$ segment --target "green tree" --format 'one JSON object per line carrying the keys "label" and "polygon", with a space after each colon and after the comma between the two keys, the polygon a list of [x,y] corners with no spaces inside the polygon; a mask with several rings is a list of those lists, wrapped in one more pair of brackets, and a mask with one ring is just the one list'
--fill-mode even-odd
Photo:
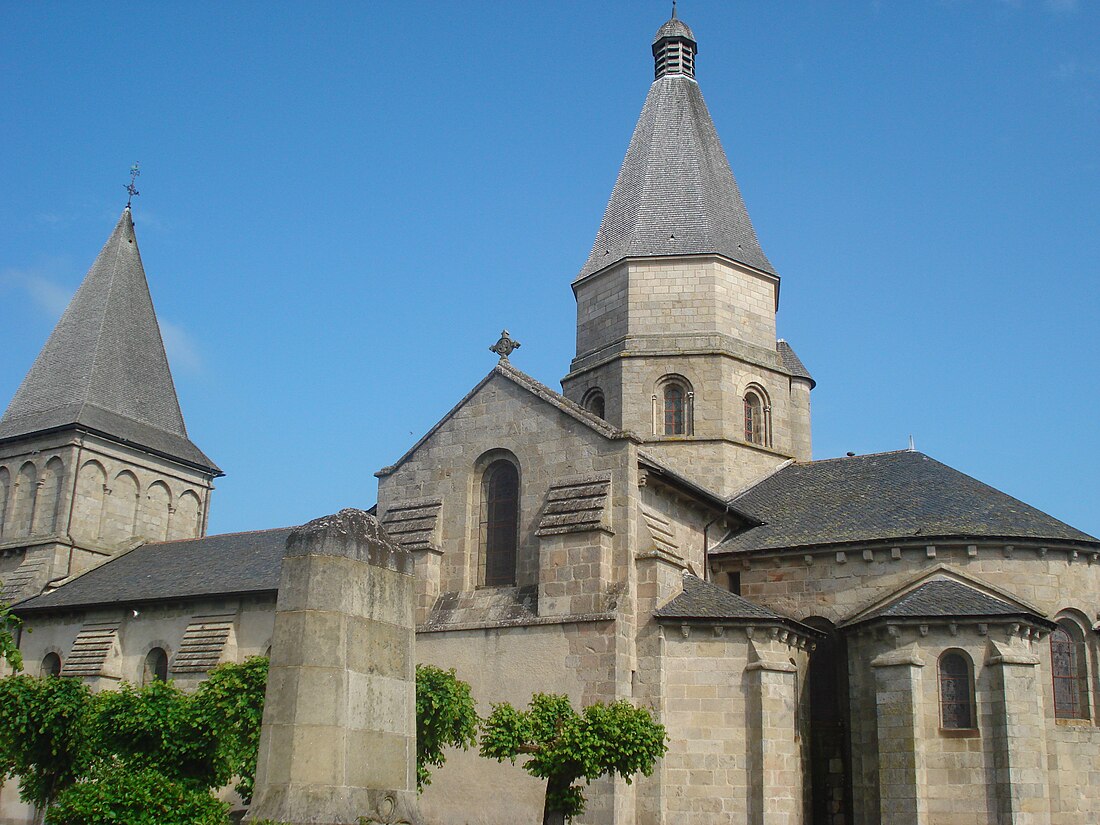
{"label": "green tree", "polygon": [[57,678],[37,678],[16,674],[0,680],[0,778],[18,776],[20,797],[40,810],[46,808],[60,792],[85,774],[95,751],[91,739],[93,698],[88,688],[78,680]]}
{"label": "green tree", "polygon": [[667,749],[665,727],[653,719],[648,710],[620,701],[609,704],[597,703],[587,707],[578,715],[566,696],[539,693],[533,697],[526,711],[518,711],[507,703],[495,704],[491,713],[483,722],[479,749],[482,756],[513,763],[520,754],[528,757],[523,766],[527,773],[547,781],[543,817],[543,825],[559,825],[584,811],[585,800],[581,786],[575,783],[583,777],[588,782],[606,774],[619,775],[629,784],[635,773],[650,775],[656,761]]}
{"label": "green tree", "polygon": [[233,774],[220,742],[220,730],[199,710],[195,697],[186,694],[171,682],[154,681],[140,688],[124,683],[117,691],[103,691],[95,697],[92,736],[98,756],[102,759],[110,758],[134,773],[151,770],[188,787],[205,790],[225,785]]}
{"label": "green tree", "polygon": [[0,660],[7,661],[13,671],[18,672],[22,670],[22,655],[15,641],[15,637],[21,624],[21,620],[11,613],[10,606],[0,599]]}
{"label": "green tree", "polygon": [[254,786],[268,669],[268,658],[257,656],[247,659],[243,664],[227,663],[220,665],[211,671],[208,679],[199,686],[194,702],[195,710],[218,735],[219,747],[231,773],[238,779],[235,789],[246,803],[251,802]]}
{"label": "green tree", "polygon": [[46,813],[45,822],[49,825],[228,825],[228,804],[214,797],[209,791],[184,782],[177,781],[151,768],[136,769],[118,760],[103,760],[96,765],[82,781],[64,790]]}
{"label": "green tree", "polygon": [[418,792],[431,783],[431,768],[441,767],[445,762],[444,747],[456,747],[466,750],[476,742],[477,716],[469,685],[457,678],[454,669],[445,670],[429,665],[417,665],[416,672],[417,775]]}

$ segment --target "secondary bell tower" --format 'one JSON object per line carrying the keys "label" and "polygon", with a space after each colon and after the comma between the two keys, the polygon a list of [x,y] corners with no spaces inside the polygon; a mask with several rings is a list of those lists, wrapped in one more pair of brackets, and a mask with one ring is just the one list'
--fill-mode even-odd
{"label": "secondary bell tower", "polygon": [[815,381],[787,343],[775,337],[780,278],[762,250],[695,77],[698,48],[693,32],[675,15],[658,30],[652,45],[655,74],[589,257],[572,285],[578,308],[576,355],[562,384],[566,396],[609,421],[644,438],[648,452],[721,494],[731,494],[791,458],[807,460],[811,458],[810,396]]}

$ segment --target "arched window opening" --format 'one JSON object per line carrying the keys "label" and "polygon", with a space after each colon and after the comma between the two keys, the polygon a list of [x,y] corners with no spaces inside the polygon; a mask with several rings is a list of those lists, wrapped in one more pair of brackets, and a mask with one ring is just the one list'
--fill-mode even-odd
{"label": "arched window opening", "polygon": [[664,435],[681,435],[686,434],[686,394],[680,384],[670,383],[664,389]]}
{"label": "arched window opening", "polygon": [[972,730],[976,728],[976,715],[974,705],[974,692],[972,668],[970,661],[960,652],[946,652],[939,659],[939,673],[941,716],[941,726],[945,729]]}
{"label": "arched window opening", "polygon": [[516,584],[516,566],[518,546],[519,506],[519,480],[517,467],[508,460],[500,459],[489,465],[483,476],[482,543],[483,583],[487,586],[507,586]]}
{"label": "arched window opening", "polygon": [[759,394],[751,390],[744,397],[744,410],[745,440],[751,443],[762,445],[766,444],[766,427],[765,406]]}
{"label": "arched window opening", "polygon": [[50,652],[43,658],[41,666],[41,675],[44,677],[57,677],[61,675],[62,663],[59,655],[54,652]]}
{"label": "arched window opening", "polygon": [[156,646],[147,654],[144,665],[143,672],[142,684],[145,685],[155,681],[166,681],[168,677],[168,656],[165,650]]}
{"label": "arched window opening", "polygon": [[588,411],[602,419],[606,420],[605,409],[605,399],[603,393],[598,389],[592,389],[585,395],[583,407]]}
{"label": "arched window opening", "polygon": [[1072,622],[1063,620],[1058,623],[1059,627],[1051,633],[1050,638],[1055,717],[1065,719],[1089,719],[1087,670],[1084,640],[1079,629]]}

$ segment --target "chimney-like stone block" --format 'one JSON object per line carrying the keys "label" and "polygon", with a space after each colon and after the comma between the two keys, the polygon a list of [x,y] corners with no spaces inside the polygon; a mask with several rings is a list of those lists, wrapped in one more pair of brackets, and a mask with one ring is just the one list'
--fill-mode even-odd
{"label": "chimney-like stone block", "polygon": [[390,540],[376,519],[359,510],[345,510],[306,524],[291,534],[283,561],[262,730],[255,796],[248,821],[272,820],[293,825],[351,825],[361,822],[418,823],[415,786],[415,698],[414,617],[416,596],[411,553]]}

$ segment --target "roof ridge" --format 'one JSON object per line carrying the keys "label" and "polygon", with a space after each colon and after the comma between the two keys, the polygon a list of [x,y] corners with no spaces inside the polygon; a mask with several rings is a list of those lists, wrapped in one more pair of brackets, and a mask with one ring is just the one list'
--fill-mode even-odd
{"label": "roof ridge", "polygon": [[171,544],[178,544],[202,541],[216,538],[249,535],[276,532],[282,530],[292,530],[301,525],[288,525],[280,527],[257,529],[253,530],[233,531],[222,533],[209,534],[202,536],[183,539],[175,539],[153,542],[145,542],[142,546],[161,546]]}

